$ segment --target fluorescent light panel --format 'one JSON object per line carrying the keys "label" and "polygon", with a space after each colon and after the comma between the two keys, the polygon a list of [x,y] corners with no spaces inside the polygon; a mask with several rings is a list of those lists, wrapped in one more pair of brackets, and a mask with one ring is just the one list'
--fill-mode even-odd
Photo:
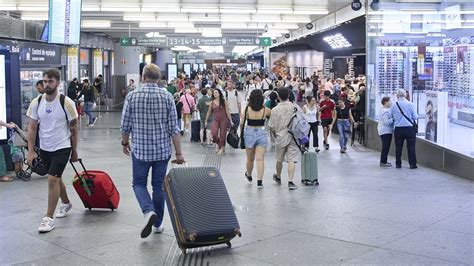
{"label": "fluorescent light panel", "polygon": [[179,14],[158,14],[156,17],[156,21],[164,21],[169,22],[167,21],[178,22],[185,22],[189,21],[189,20],[187,15],[178,13]]}
{"label": "fluorescent light panel", "polygon": [[140,22],[139,25],[140,28],[166,28],[167,26],[166,22]]}
{"label": "fluorescent light panel", "polygon": [[293,9],[290,7],[280,7],[282,8],[271,7],[265,8],[267,7],[261,7],[257,8],[257,14],[291,14],[293,13]]}
{"label": "fluorescent light panel", "polygon": [[49,10],[49,6],[48,5],[38,4],[18,4],[17,9],[20,11],[47,11]]}
{"label": "fluorescent light panel", "polygon": [[231,13],[232,14],[243,14],[256,13],[256,8],[242,7],[221,7],[219,11],[223,14]]}
{"label": "fluorescent light panel", "polygon": [[47,13],[35,13],[23,12],[21,15],[21,20],[38,21],[46,21],[49,19]]}
{"label": "fluorescent light panel", "polygon": [[198,6],[185,6],[181,8],[181,12],[188,13],[217,13],[219,12],[219,8],[215,7],[209,7],[205,8]]}
{"label": "fluorescent light panel", "polygon": [[81,24],[81,27],[84,28],[110,28],[111,26],[111,21],[107,20],[83,20]]}
{"label": "fluorescent light panel", "polygon": [[342,34],[338,33],[338,34],[327,36],[323,38],[324,41],[330,45],[332,49],[334,49],[347,48],[352,46]]}

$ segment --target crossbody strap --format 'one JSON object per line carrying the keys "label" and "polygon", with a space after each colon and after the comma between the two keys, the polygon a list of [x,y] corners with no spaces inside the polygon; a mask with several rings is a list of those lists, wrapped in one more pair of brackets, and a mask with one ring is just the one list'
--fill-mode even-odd
{"label": "crossbody strap", "polygon": [[411,123],[413,125],[411,126],[416,126],[416,124],[411,120],[407,117],[401,108],[398,102],[396,102],[396,104],[401,113],[405,118],[405,119]]}

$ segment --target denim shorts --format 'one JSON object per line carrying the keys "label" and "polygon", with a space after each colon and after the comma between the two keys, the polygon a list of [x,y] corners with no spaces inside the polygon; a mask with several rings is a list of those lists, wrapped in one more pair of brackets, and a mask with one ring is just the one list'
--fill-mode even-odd
{"label": "denim shorts", "polygon": [[252,128],[254,127],[246,127],[244,131],[244,135],[245,143],[246,148],[254,148],[258,146],[265,147],[267,147],[267,133],[264,127]]}

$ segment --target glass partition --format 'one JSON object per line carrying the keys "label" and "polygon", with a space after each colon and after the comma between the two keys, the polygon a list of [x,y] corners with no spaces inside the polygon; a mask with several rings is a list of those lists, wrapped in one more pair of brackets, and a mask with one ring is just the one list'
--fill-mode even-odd
{"label": "glass partition", "polygon": [[407,89],[409,100],[413,102],[418,113],[419,137],[470,157],[474,157],[474,3],[447,1],[439,3],[397,3],[393,1],[380,1],[380,9],[376,11],[369,8],[367,15],[367,59],[368,117],[377,121],[382,96],[391,96],[395,101],[395,92],[399,89]]}

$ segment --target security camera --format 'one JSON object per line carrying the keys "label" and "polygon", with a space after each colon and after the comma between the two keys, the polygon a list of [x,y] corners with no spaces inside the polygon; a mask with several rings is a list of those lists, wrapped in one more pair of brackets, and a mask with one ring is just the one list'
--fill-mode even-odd
{"label": "security camera", "polygon": [[380,1],[378,0],[373,0],[370,6],[372,10],[377,11],[380,9]]}
{"label": "security camera", "polygon": [[362,2],[361,4],[360,0],[353,0],[352,4],[351,5],[352,9],[355,11],[359,11],[362,7]]}
{"label": "security camera", "polygon": [[207,13],[205,13],[205,17],[208,17],[209,14]]}
{"label": "security camera", "polygon": [[289,33],[286,33],[285,36],[285,38],[289,39],[291,36]]}
{"label": "security camera", "polygon": [[311,30],[313,28],[313,24],[312,23],[308,23],[307,25],[306,23],[306,28],[307,30]]}

